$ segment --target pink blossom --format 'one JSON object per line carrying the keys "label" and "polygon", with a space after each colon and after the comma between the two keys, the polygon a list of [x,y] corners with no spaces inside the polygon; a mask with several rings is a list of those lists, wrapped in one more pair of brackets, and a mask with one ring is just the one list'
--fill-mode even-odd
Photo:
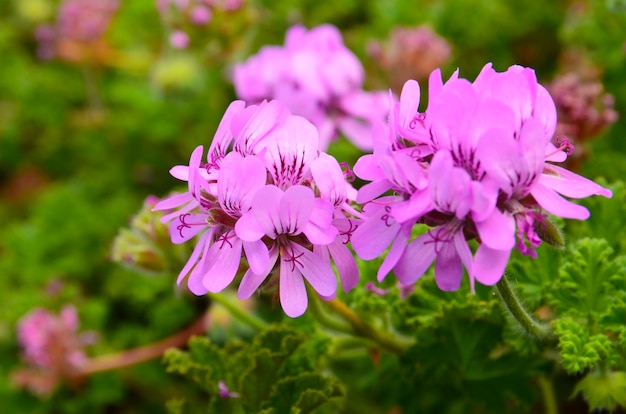
{"label": "pink blossom", "polygon": [[183,243],[197,237],[196,245],[186,265],[179,275],[178,284],[186,278],[190,290],[198,295],[222,290],[233,282],[242,258],[246,259],[247,269],[240,284],[238,296],[242,299],[250,297],[277,270],[281,305],[289,317],[296,317],[302,314],[308,305],[304,279],[324,298],[333,297],[337,287],[337,279],[331,267],[331,259],[335,262],[345,290],[352,289],[358,282],[356,263],[345,244],[356,227],[343,213],[352,209],[347,205],[348,189],[341,168],[335,159],[319,151],[319,137],[316,128],[302,117],[293,115],[278,101],[263,102],[259,105],[246,106],[242,100],[232,103],[226,111],[208,151],[206,163],[201,162],[204,151],[202,145],[193,152],[188,166],[176,166],[171,171],[172,175],[188,183],[188,191],[163,200],[155,206],[155,210],[175,210],[163,217],[162,222],[169,222],[172,242]]}
{"label": "pink blossom", "polygon": [[234,66],[233,80],[237,94],[240,98],[250,102],[258,102],[264,99],[279,99],[295,114],[304,116],[318,128],[320,136],[320,149],[326,149],[329,143],[340,134],[344,135],[360,148],[372,149],[372,123],[384,120],[388,109],[387,93],[381,92],[366,92],[362,90],[364,71],[356,56],[346,48],[338,29],[330,25],[322,25],[307,31],[303,26],[295,26],[289,29],[286,35],[284,46],[266,46],[245,62]]}
{"label": "pink blossom", "polygon": [[[565,218],[586,219],[590,215],[585,208],[561,197],[581,198],[596,194],[611,197],[611,191],[552,163],[566,160],[569,149],[567,142],[560,140],[558,149],[552,142],[556,124],[556,111],[552,99],[544,87],[538,84],[532,69],[512,65],[506,72],[496,73],[488,63],[473,83],[458,77],[458,71],[444,84],[437,69],[429,78],[429,102],[425,113],[417,113],[421,90],[415,80],[405,83],[399,102],[394,103],[387,126],[378,128],[374,143],[374,153],[361,158],[355,166],[356,175],[371,182],[359,190],[357,201],[366,202],[363,211],[367,218],[353,234],[353,246],[360,257],[371,260],[392,245],[377,275],[380,281],[392,268],[403,285],[413,284],[435,261],[435,280],[442,290],[458,290],[466,268],[472,287],[475,280],[487,285],[496,284],[502,275],[513,247],[532,257],[541,241],[535,229],[545,223],[545,212]],[[409,242],[412,227],[417,223],[429,226],[426,232]],[[466,242],[473,237],[480,243],[473,254]],[[383,196],[389,189],[397,195]]]}
{"label": "pink blossom", "polygon": [[172,47],[179,49],[184,49],[189,46],[190,40],[188,34],[181,30],[174,30],[170,35],[169,41]]}

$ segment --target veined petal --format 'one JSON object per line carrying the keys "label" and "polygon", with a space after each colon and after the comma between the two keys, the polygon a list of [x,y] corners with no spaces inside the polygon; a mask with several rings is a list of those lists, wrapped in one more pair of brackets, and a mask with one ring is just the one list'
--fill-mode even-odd
{"label": "veined petal", "polygon": [[267,148],[266,157],[268,169],[274,180],[274,184],[283,189],[300,183],[308,172],[310,163],[318,156],[319,136],[317,129],[303,117],[293,115],[288,117],[285,122],[276,133],[267,139]]}
{"label": "veined petal", "polygon": [[279,253],[278,246],[274,245],[269,252],[269,259],[265,268],[262,272],[255,273],[250,269],[244,274],[238,290],[237,297],[241,300],[247,299],[255,292],[266,279],[276,263]]}
{"label": "veined petal", "polygon": [[206,272],[203,278],[203,286],[210,292],[220,292],[232,282],[240,265],[242,248],[242,241],[233,234],[233,237],[229,237],[228,233],[222,236],[225,240],[216,240],[208,253],[215,257],[213,264]]}
{"label": "veined petal", "polygon": [[291,262],[286,261],[284,256],[281,256],[280,271],[279,292],[281,305],[286,314],[290,317],[295,318],[301,316],[305,311],[308,304],[308,300],[304,280],[297,266],[293,266]]}
{"label": "veined petal", "polygon": [[315,202],[315,198],[312,190],[307,187],[297,185],[287,189],[282,195],[279,206],[279,218],[281,226],[279,230],[279,234],[285,234],[296,235],[303,231],[311,216]]}
{"label": "veined petal", "polygon": [[[552,164],[546,166],[544,173],[540,177],[539,182],[545,186],[552,189],[565,196],[575,198],[582,198],[594,195],[601,195],[605,197],[612,198],[612,191],[603,187],[590,180],[561,167]],[[552,171],[556,174],[551,174]]]}
{"label": "veined petal", "polygon": [[434,229],[420,236],[407,245],[403,255],[398,261],[394,268],[394,272],[402,285],[410,285],[416,282],[426,271],[435,259],[437,254],[435,250],[435,243],[430,232],[436,232],[441,229]]}
{"label": "veined petal", "polygon": [[560,217],[584,220],[588,218],[590,214],[587,208],[573,203],[564,199],[553,190],[545,186],[541,183],[536,183],[531,190],[531,194],[540,206],[550,213]]}
{"label": "veined petal", "polygon": [[244,241],[243,246],[248,263],[250,268],[255,274],[259,274],[263,272],[266,268],[268,264],[269,260],[269,252],[266,245],[260,239],[255,241]]}
{"label": "veined petal", "polygon": [[220,176],[218,182],[218,197],[221,207],[232,217],[238,217],[249,209],[256,191],[263,187],[266,183],[266,171],[263,162],[255,156],[242,157],[239,153],[232,152],[225,156],[221,164],[220,171]]}
{"label": "veined petal", "polygon": [[[273,130],[280,126],[289,113],[288,109],[278,99],[262,103],[255,112],[254,111],[239,133],[235,138],[235,150],[245,155],[255,154],[261,149],[256,146],[265,147],[265,143],[261,144],[265,139],[273,136]],[[235,121],[236,117],[232,119]]]}
{"label": "veined petal", "polygon": [[405,82],[401,91],[399,109],[399,118],[398,120],[404,128],[410,128],[410,123],[417,114],[420,100],[420,90],[419,83],[412,79]]}
{"label": "veined petal", "polygon": [[298,269],[304,277],[311,285],[316,292],[323,296],[327,297],[335,294],[337,287],[337,279],[329,263],[324,261],[320,257],[296,243],[291,242],[289,246],[291,252],[284,251],[282,254],[283,262],[288,260],[284,258],[288,252],[291,256],[293,267]]}
{"label": "veined petal", "polygon": [[[231,129],[232,118],[235,114],[244,110],[246,106],[245,100],[236,100],[229,105],[222,117],[209,148],[208,155],[209,159],[212,156],[221,157],[227,153],[229,147],[234,140],[234,136]],[[207,159],[210,163],[213,160]]]}
{"label": "veined petal", "polygon": [[476,280],[482,284],[488,286],[495,285],[501,278],[504,273],[510,254],[511,250],[497,250],[482,244],[478,248],[474,260],[472,271]]}

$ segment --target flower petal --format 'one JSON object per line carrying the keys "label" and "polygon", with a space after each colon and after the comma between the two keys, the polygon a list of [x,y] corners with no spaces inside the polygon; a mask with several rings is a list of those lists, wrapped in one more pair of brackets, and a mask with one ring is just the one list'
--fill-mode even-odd
{"label": "flower petal", "polygon": [[[337,279],[329,263],[325,261],[312,252],[296,243],[291,242],[290,247],[294,267],[299,269],[303,276],[311,285],[316,292],[323,296],[329,296],[334,295],[337,289]],[[285,262],[285,251],[281,254]]]}
{"label": "flower petal", "polygon": [[337,268],[344,292],[347,292],[354,288],[358,283],[359,279],[359,271],[354,256],[350,250],[337,238],[335,241],[327,246],[331,256]]}
{"label": "flower petal", "polygon": [[265,243],[260,240],[250,242],[248,241],[243,241],[243,246],[247,261],[251,270],[257,274],[262,273],[266,268],[268,264],[269,258],[269,252]]}
{"label": "flower petal", "polygon": [[377,273],[377,280],[381,283],[386,276],[395,266],[401,257],[407,247],[407,243],[411,235],[412,223],[407,223],[402,225],[388,252]]}
{"label": "flower petal", "polygon": [[601,195],[605,197],[612,198],[612,191],[603,187],[590,180],[585,178],[566,169],[555,165],[547,165],[544,172],[538,181],[545,186],[552,189],[565,196],[575,198],[582,198],[594,195]]}
{"label": "flower petal", "polygon": [[439,251],[435,264],[435,280],[438,287],[444,291],[456,291],[460,286],[463,275],[463,269],[462,262],[453,243],[443,243]]}
{"label": "flower petal", "polygon": [[512,215],[507,212],[501,212],[499,209],[495,208],[489,216],[484,221],[474,222],[481,240],[486,245],[495,249],[512,249],[515,244],[515,221]]}
{"label": "flower petal", "polygon": [[434,239],[430,232],[437,232],[441,229],[433,229],[417,238],[407,246],[402,256],[394,268],[394,272],[402,285],[410,285],[416,282],[426,271],[435,259],[436,255]]}
{"label": "flower petal", "polygon": [[218,190],[218,198],[222,209],[232,217],[238,217],[249,209],[254,195],[261,188],[266,184],[266,171],[263,162],[258,158],[254,156],[243,157],[238,153],[232,152],[224,157],[221,164],[217,190]]}
{"label": "flower petal", "polygon": [[474,259],[472,271],[476,280],[482,284],[490,286],[496,284],[501,278],[504,273],[510,254],[511,250],[498,250],[490,248],[485,245],[480,245],[477,250]]}
{"label": "flower petal", "polygon": [[573,203],[564,199],[553,190],[540,183],[536,183],[531,190],[531,194],[540,206],[550,213],[560,217],[584,220],[588,218],[590,214],[587,208]]}
{"label": "flower petal", "polygon": [[[233,280],[239,267],[241,261],[242,245],[242,240],[234,236],[224,240],[216,240],[210,250],[208,255],[213,256],[212,265],[205,273],[202,281],[205,288],[210,292],[220,292],[230,284]],[[222,237],[229,237],[228,233]]]}
{"label": "flower petal", "polygon": [[346,200],[347,194],[347,184],[340,166],[335,158],[325,153],[320,153],[319,157],[312,161],[310,167],[313,178],[322,198],[329,200],[333,205],[338,206]]}
{"label": "flower petal", "polygon": [[255,273],[250,269],[244,274],[238,290],[237,297],[241,300],[247,299],[256,291],[269,275],[273,268],[277,260],[279,252],[278,246],[274,245],[269,252],[269,259],[266,268],[261,272]]}
{"label": "flower petal", "polygon": [[281,256],[280,271],[279,293],[281,305],[286,314],[290,317],[295,318],[301,316],[305,311],[308,305],[308,301],[305,284],[302,276],[296,266],[291,263],[286,261],[284,256]]}

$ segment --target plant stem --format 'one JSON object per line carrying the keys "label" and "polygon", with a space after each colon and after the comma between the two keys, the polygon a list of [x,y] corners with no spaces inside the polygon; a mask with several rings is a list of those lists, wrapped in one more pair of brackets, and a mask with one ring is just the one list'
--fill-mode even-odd
{"label": "plant stem", "polygon": [[540,340],[546,340],[551,334],[551,328],[549,325],[543,324],[535,320],[527,310],[523,306],[514,291],[506,275],[504,275],[496,285],[496,290],[503,306],[527,333]]}
{"label": "plant stem", "polygon": [[540,376],[536,379],[541,392],[543,398],[545,411],[543,411],[547,414],[558,414],[557,402],[554,390],[552,383],[543,376]]}
{"label": "plant stem", "polygon": [[207,294],[211,301],[219,304],[227,310],[237,319],[258,331],[264,330],[267,326],[267,323],[255,316],[251,313],[246,311],[240,306],[240,302],[234,302],[225,294],[218,294],[210,292]]}
{"label": "plant stem", "polygon": [[321,306],[321,301],[316,292],[308,286],[307,287],[308,297],[310,298],[309,303],[309,308],[308,308],[317,321],[324,326],[332,330],[348,334],[352,334],[353,332],[352,327],[348,325],[327,314]]}
{"label": "plant stem", "polygon": [[144,362],[161,356],[169,348],[184,346],[192,336],[204,334],[208,327],[208,311],[192,324],[185,329],[169,337],[154,343],[120,352],[91,359],[72,375],[76,377],[81,377],[100,372],[110,371]]}
{"label": "plant stem", "polygon": [[359,335],[372,341],[377,344],[382,348],[390,352],[400,355],[404,353],[410,344],[399,341],[391,332],[380,332],[372,326],[368,324],[363,320],[353,311],[338,299],[334,299],[325,303],[330,308],[351,326],[355,334]]}

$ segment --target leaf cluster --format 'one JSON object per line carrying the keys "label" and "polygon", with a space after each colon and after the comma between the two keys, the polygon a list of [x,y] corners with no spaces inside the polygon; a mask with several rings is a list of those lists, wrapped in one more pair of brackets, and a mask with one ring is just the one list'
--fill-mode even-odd
{"label": "leaf cluster", "polygon": [[[249,343],[233,339],[220,348],[205,337],[191,338],[188,351],[170,349],[163,358],[168,372],[181,375],[194,383],[205,393],[208,400],[207,412],[226,413],[299,414],[333,412],[344,393],[338,381],[319,372],[319,361],[328,349],[330,341],[327,337],[306,335],[286,325],[274,325],[258,335]],[[220,383],[228,388],[229,395],[220,395]],[[180,408],[181,403],[169,404]]]}

